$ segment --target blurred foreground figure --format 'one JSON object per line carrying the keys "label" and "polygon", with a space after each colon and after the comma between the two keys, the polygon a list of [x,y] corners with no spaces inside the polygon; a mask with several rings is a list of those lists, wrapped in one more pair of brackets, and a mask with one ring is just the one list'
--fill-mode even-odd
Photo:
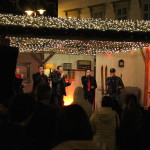
{"label": "blurred foreground figure", "polygon": [[58,142],[57,146],[52,150],[72,150],[74,149],[79,150],[83,149],[88,150],[106,150],[106,146],[104,144],[97,141],[94,141],[93,138],[92,129],[88,118],[82,107],[76,104],[68,106],[62,108],[62,109],[59,116],[57,130],[57,136]]}
{"label": "blurred foreground figure", "polygon": [[110,97],[106,96],[104,96],[102,100],[102,107],[96,110],[91,117],[91,119],[90,119],[94,134],[94,139],[98,140],[102,142],[105,142],[107,147],[107,150],[116,150],[116,131],[119,127],[119,119],[118,115],[112,108],[112,99]]}
{"label": "blurred foreground figure", "polygon": [[6,120],[2,120],[4,121],[0,123],[0,149],[3,150],[35,150],[33,142],[28,135],[25,129],[25,128],[31,119],[34,111],[36,102],[35,101],[33,98],[26,94],[22,94],[14,97],[11,101],[8,111],[8,121]]}

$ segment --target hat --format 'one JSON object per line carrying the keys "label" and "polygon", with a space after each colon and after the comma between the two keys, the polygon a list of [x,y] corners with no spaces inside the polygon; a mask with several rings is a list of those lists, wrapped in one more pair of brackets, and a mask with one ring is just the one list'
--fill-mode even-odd
{"label": "hat", "polygon": [[116,69],[112,68],[110,70],[111,74],[112,73],[116,72]]}

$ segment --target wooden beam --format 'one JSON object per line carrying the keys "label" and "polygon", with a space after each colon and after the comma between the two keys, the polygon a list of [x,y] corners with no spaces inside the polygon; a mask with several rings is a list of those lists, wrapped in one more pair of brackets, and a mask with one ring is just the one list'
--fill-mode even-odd
{"label": "wooden beam", "polygon": [[42,59],[41,59],[33,52],[29,53],[42,65],[43,65],[56,53],[54,52],[50,53],[46,59],[44,59],[44,51],[42,54]]}
{"label": "wooden beam", "polygon": [[149,48],[146,48],[146,52],[145,63],[145,80],[144,93],[144,107],[147,107],[148,97],[148,88],[149,74],[149,69],[150,65],[149,67],[150,53]]}
{"label": "wooden beam", "polygon": [[33,52],[29,53],[42,65],[43,65],[43,61]]}
{"label": "wooden beam", "polygon": [[143,51],[143,48],[140,48],[140,51],[144,62],[146,65],[146,57]]}

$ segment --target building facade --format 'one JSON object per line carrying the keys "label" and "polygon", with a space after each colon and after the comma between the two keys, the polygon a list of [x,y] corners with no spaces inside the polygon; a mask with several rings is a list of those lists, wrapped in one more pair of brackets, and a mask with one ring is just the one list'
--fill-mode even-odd
{"label": "building facade", "polygon": [[58,16],[60,17],[64,17],[69,18],[67,17],[76,18],[95,18],[108,19],[127,20],[150,20],[150,0],[58,0]]}

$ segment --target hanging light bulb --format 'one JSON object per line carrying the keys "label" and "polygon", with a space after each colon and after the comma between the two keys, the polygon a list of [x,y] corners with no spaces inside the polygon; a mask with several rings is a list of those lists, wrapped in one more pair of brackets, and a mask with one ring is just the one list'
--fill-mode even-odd
{"label": "hanging light bulb", "polygon": [[40,15],[43,15],[46,10],[42,9],[38,9],[40,10],[36,10],[38,11]]}
{"label": "hanging light bulb", "polygon": [[25,11],[28,16],[31,16],[32,15],[34,11],[30,10],[26,10],[28,11]]}

